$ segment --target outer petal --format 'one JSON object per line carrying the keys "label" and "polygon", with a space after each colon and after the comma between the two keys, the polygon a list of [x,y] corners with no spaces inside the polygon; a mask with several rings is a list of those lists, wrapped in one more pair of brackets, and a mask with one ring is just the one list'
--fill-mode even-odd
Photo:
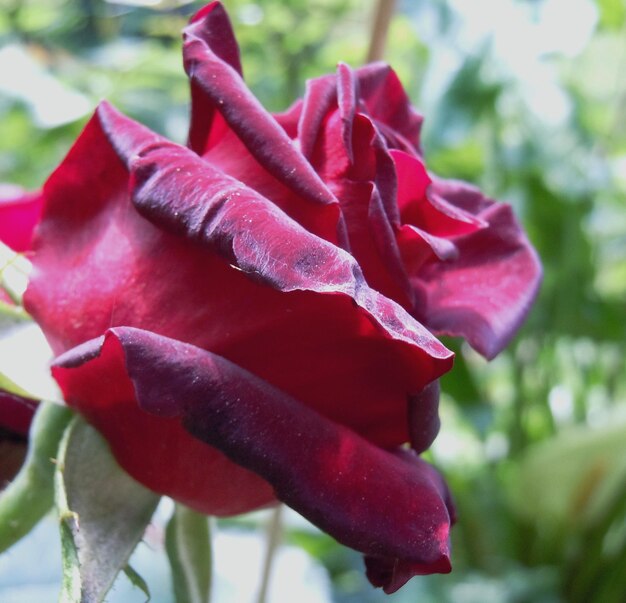
{"label": "outer petal", "polygon": [[415,315],[436,332],[465,337],[474,348],[489,359],[505,347],[523,321],[537,293],[542,277],[541,265],[535,252],[517,221],[509,205],[488,200],[475,188],[459,182],[437,180],[433,185],[433,192],[462,210],[473,214],[488,226],[452,240],[460,252],[457,261],[430,262],[420,270],[412,281],[419,298]]}
{"label": "outer petal", "polygon": [[43,200],[41,192],[25,192],[20,186],[0,185],[0,240],[13,250],[19,252],[28,251],[31,247],[33,232],[40,219]]}
{"label": "outer petal", "polygon": [[[231,66],[237,73],[242,74],[239,50],[228,16],[219,2],[211,2],[195,14],[190,23],[190,27],[194,28],[198,36],[206,40],[211,40],[213,52],[218,59]],[[201,86],[192,80],[191,85],[191,114],[189,136],[189,146],[201,154],[208,148],[216,144],[227,131],[228,127],[214,105],[208,102]]]}
{"label": "outer petal", "polygon": [[[214,28],[211,21],[217,18],[222,24],[227,18],[220,3],[215,2],[199,12],[185,31],[184,59],[186,70],[195,89],[205,94],[204,110],[219,110],[228,126],[233,130],[256,160],[276,178],[305,198],[316,203],[328,204],[336,201],[305,159],[296,149],[285,132],[277,122],[260,104],[245,85],[239,73],[222,57],[223,39],[213,36]],[[200,147],[193,148],[200,155],[208,149]],[[236,44],[233,39],[229,44]]]}
{"label": "outer petal", "polygon": [[275,117],[267,112],[247,88],[242,78],[237,46],[227,14],[219,2],[214,2],[198,12],[186,29],[184,51],[185,67],[190,77],[192,97],[192,116],[189,139],[189,144],[194,151],[230,175],[265,195],[306,228],[330,241],[346,246],[344,230],[337,201],[325,186],[292,141],[294,115],[286,114]]}
{"label": "outer petal", "polygon": [[196,438],[219,449],[234,461],[260,475],[271,483],[279,498],[341,542],[383,562],[409,564],[428,571],[449,571],[449,535],[450,517],[444,496],[429,467],[405,452],[395,455],[373,446],[354,433],[327,420],[302,404],[225,359],[195,347],[136,329],[119,328],[109,331],[105,338],[90,342],[56,360],[55,375],[61,383],[70,382],[86,368],[97,366],[104,378],[131,381],[138,404],[146,411],[161,416],[181,415],[183,424]]}

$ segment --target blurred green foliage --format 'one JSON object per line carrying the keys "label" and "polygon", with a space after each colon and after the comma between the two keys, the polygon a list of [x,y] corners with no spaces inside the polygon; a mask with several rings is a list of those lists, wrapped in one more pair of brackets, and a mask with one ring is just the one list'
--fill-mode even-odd
{"label": "blurred green foliage", "polygon": [[[390,31],[387,54],[417,106],[427,108],[423,143],[429,167],[440,175],[476,181],[489,195],[514,204],[545,264],[545,282],[527,325],[507,351],[489,365],[456,341],[448,343],[459,352],[455,370],[443,379],[443,430],[431,453],[446,474],[456,498],[460,520],[454,532],[455,571],[451,575],[419,578],[391,598],[395,601],[446,602],[622,603],[626,592],[626,394],[626,84],[626,8],[622,0],[588,0],[597,18],[585,46],[575,53],[553,51],[527,60],[549,67],[557,91],[568,109],[557,119],[547,119],[527,83],[515,70],[504,66],[489,36],[469,50],[459,42],[468,18],[452,0],[400,1]],[[0,179],[36,188],[61,159],[99,98],[106,97],[130,115],[181,142],[186,136],[187,86],[180,59],[180,30],[201,2],[119,2],[99,0],[0,0]],[[333,70],[338,60],[360,65],[366,53],[373,4],[350,0],[225,0],[240,43],[247,82],[268,108],[282,111],[302,92],[305,79]],[[365,584],[359,556],[334,545],[327,536],[292,530],[286,538],[304,547],[325,564],[333,580],[335,601],[343,603],[387,600]],[[9,67],[20,64],[51,93],[14,84]],[[46,109],[59,99],[68,99],[67,116],[46,117]],[[545,0],[517,0],[518,9],[540,11]]]}

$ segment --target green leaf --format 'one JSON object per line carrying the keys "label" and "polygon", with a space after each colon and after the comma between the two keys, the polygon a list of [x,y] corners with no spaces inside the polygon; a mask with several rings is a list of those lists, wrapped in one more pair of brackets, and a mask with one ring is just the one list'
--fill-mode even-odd
{"label": "green leaf", "polygon": [[210,599],[212,560],[209,521],[208,517],[177,504],[166,530],[166,548],[172,571],[175,599],[176,603],[207,603]]}
{"label": "green leaf", "polygon": [[33,398],[33,395],[28,392],[22,388],[13,381],[7,376],[0,372],[0,390],[16,395],[23,398]]}
{"label": "green leaf", "polygon": [[131,566],[127,564],[123,570],[125,574],[134,587],[141,589],[140,590],[147,596],[146,603],[150,602],[151,596],[150,591],[148,586],[146,582],[143,577],[134,570]]}
{"label": "green leaf", "polygon": [[63,582],[60,600],[64,603],[98,603],[102,601],[120,571],[126,568],[130,555],[142,537],[160,498],[135,481],[118,466],[105,440],[80,417],[76,417],[65,432],[59,451],[59,460],[55,477],[55,497],[61,525],[63,564]]}
{"label": "green leaf", "polygon": [[599,521],[612,505],[626,477],[626,423],[622,422],[600,428],[579,427],[573,428],[529,449],[521,461],[513,481],[511,499],[514,509],[527,518],[535,521],[562,524],[578,529]]}
{"label": "green leaf", "polygon": [[623,0],[596,0],[597,2],[600,14],[600,27],[612,30],[619,30],[623,25],[626,19],[626,8],[624,5]]}
{"label": "green leaf", "polygon": [[50,402],[41,402],[37,410],[31,428],[29,450],[25,462],[17,476],[0,495],[0,552],[4,551],[25,536],[53,506],[53,490],[54,460],[62,434],[73,413],[67,408]]}

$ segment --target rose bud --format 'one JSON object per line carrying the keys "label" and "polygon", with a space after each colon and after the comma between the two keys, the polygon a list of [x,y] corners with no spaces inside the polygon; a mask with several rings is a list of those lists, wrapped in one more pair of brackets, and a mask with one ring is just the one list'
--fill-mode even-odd
{"label": "rose bud", "polygon": [[450,571],[448,536],[454,513],[447,488],[438,473],[416,455],[429,447],[439,429],[437,379],[452,367],[452,355],[432,333],[460,335],[488,358],[496,354],[515,333],[536,294],[541,272],[536,256],[508,206],[488,199],[470,185],[441,180],[428,173],[419,147],[420,116],[414,111],[395,73],[378,63],[354,70],[340,64],[337,73],[309,81],[305,96],[284,114],[270,115],[246,87],[231,26],[221,3],[213,2],[197,13],[185,31],[184,62],[191,84],[191,121],[187,147],[172,143],[102,103],[43,190],[43,210],[30,246],[34,270],[24,302],[58,356],[52,369],[67,401],[105,436],[121,466],[143,484],[207,514],[232,515],[282,500],[341,542],[365,554],[368,579],[392,593],[415,574]]}

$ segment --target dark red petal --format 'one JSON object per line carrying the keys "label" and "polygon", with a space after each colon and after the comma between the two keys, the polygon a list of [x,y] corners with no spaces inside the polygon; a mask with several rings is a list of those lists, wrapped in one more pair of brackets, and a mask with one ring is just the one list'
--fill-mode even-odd
{"label": "dark red petal", "polygon": [[342,137],[345,149],[349,159],[350,163],[354,163],[354,157],[352,144],[353,140],[353,135],[352,130],[355,117],[358,99],[357,81],[354,72],[349,66],[344,63],[339,63],[337,70],[337,101],[342,123]]}
{"label": "dark red petal", "polygon": [[393,149],[390,154],[393,159],[397,175],[398,185],[397,201],[401,215],[402,223],[417,227],[431,235],[439,237],[452,237],[470,233],[487,225],[472,212],[466,211],[440,197],[436,192],[430,190],[431,180],[421,159]]}
{"label": "dark red petal", "polygon": [[37,407],[37,401],[12,394],[0,389],[0,428],[1,428],[23,437],[27,436],[34,413]]}
{"label": "dark red petal", "polygon": [[360,91],[360,96],[366,107],[369,114],[375,121],[391,148],[397,148],[412,153],[420,153],[419,135],[423,118],[414,110],[398,77],[389,65],[382,63],[372,63],[356,70]]}
{"label": "dark red petal", "polygon": [[540,262],[509,206],[488,200],[474,187],[437,180],[432,189],[441,197],[467,211],[473,211],[487,226],[470,234],[452,238],[460,253],[456,261],[434,261],[424,266],[412,280],[419,299],[415,315],[436,332],[465,337],[474,348],[487,358],[492,358],[508,343],[522,323],[538,291],[542,275]]}
{"label": "dark red petal", "polygon": [[409,436],[412,449],[419,453],[428,449],[435,439],[439,431],[440,425],[440,421],[438,412],[440,392],[439,381],[434,381],[419,393],[411,396],[409,396],[408,402],[408,410]]}
{"label": "dark red petal", "polygon": [[402,254],[402,257],[407,273],[412,275],[417,274],[424,264],[436,258],[440,260],[453,260],[458,258],[459,252],[454,242],[448,239],[435,236],[413,225],[402,225],[397,232],[397,241]]}
{"label": "dark red petal", "polygon": [[324,121],[327,117],[329,112],[336,108],[337,98],[337,82],[334,74],[324,76],[307,81],[305,95],[298,125],[298,137],[301,153],[309,160],[312,156]]}
{"label": "dark red petal", "polygon": [[[191,21],[197,35],[204,39],[212,41],[212,48],[215,55],[228,64],[238,73],[242,73],[238,44],[235,39],[230,21],[221,3],[217,2],[211,2],[195,14]],[[222,117],[211,102],[207,102],[207,98],[201,87],[195,82],[191,80],[191,113],[188,146],[201,154],[216,143],[228,129]]]}
{"label": "dark red petal", "polygon": [[[377,587],[382,587],[387,594],[392,594],[404,585],[408,580],[417,575],[423,575],[437,573],[448,573],[452,570],[449,557],[445,555],[435,561],[426,563],[409,561],[405,559],[384,557],[365,556],[366,575],[372,584]],[[429,479],[433,488],[435,488],[445,505],[449,516],[451,525],[456,521],[456,511],[448,487],[443,478],[436,469],[421,459],[412,451],[403,449],[395,451],[396,455],[412,466],[416,466],[425,478]]]}
{"label": "dark red petal", "polygon": [[[110,344],[100,349],[101,339],[75,348],[63,357],[74,360],[63,368],[53,365],[53,375],[58,382],[69,405],[76,409],[105,436],[113,453],[125,470],[143,484],[161,494],[165,494],[203,513],[220,516],[238,514],[274,502],[273,489],[255,474],[233,463],[215,448],[205,445],[189,434],[163,405],[161,412],[147,413],[138,406],[132,383],[127,378],[120,347],[114,338],[110,338]],[[153,404],[168,404],[163,398],[157,398]],[[77,370],[66,370],[76,365]],[[190,372],[186,377],[194,379]]]}
{"label": "dark red petal", "polygon": [[348,244],[344,229],[343,220],[338,203],[326,204],[312,203],[299,195],[275,178],[257,162],[234,133],[229,130],[218,143],[204,155],[205,161],[261,194],[308,230],[313,233],[331,242],[346,248]]}
{"label": "dark red petal", "polygon": [[16,252],[24,252],[30,250],[34,230],[40,220],[43,198],[40,191],[28,192],[17,186],[7,185],[0,185],[0,240]]}
{"label": "dark red petal", "polygon": [[[246,86],[238,72],[219,55],[221,48],[214,48],[215,40],[212,27],[205,28],[205,20],[212,19],[216,10],[223,11],[219,3],[214,3],[185,29],[183,51],[185,68],[195,89],[205,96],[203,106],[220,112],[228,126],[243,143],[253,157],[272,175],[303,198],[315,203],[328,204],[337,202],[279,124],[262,106]],[[207,150],[207,145],[202,145],[198,142],[191,148],[201,155]]]}
{"label": "dark red petal", "polygon": [[15,395],[0,389],[0,491],[15,477],[23,463],[27,452],[27,444],[30,425],[38,403],[33,400]]}
{"label": "dark red petal", "polygon": [[298,124],[303,108],[303,99],[298,99],[285,111],[281,113],[275,113],[272,115],[285,131],[289,137],[293,139],[297,138],[298,132]]}
{"label": "dark red petal", "polygon": [[278,497],[342,543],[373,557],[398,559],[411,564],[428,565],[435,571],[448,570],[450,516],[439,484],[433,479],[431,469],[405,450],[396,455],[376,447],[349,430],[329,421],[284,393],[223,358],[187,344],[135,329],[117,328],[108,332],[106,338],[93,341],[57,359],[54,375],[62,382],[105,356],[117,364],[124,362],[139,404],[145,411],[168,417],[180,413],[183,424],[195,437],[225,453],[231,460],[263,477],[273,486]]}

